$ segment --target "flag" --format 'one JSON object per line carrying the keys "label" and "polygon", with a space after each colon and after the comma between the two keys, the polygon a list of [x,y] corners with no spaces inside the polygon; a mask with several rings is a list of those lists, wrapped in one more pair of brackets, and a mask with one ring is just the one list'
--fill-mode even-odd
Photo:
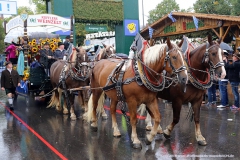
{"label": "flag", "polygon": [[168,15],[168,17],[173,21],[171,22],[176,22],[177,20],[172,16],[172,12],[171,11]]}
{"label": "flag", "polygon": [[185,58],[188,58],[186,57],[188,52],[190,52],[197,47],[193,46],[192,42],[191,44],[187,37],[184,36],[184,41],[182,45],[183,55],[184,53]]}
{"label": "flag", "polygon": [[153,34],[154,30],[154,29],[150,27],[148,27],[149,31],[149,36],[151,39]]}
{"label": "flag", "polygon": [[193,17],[193,21],[195,25],[196,29],[197,31],[198,29],[198,21],[199,21],[194,15]]}

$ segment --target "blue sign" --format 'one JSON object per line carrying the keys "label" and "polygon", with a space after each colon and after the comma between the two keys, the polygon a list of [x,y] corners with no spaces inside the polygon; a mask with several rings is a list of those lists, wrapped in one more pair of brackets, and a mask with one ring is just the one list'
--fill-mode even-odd
{"label": "blue sign", "polygon": [[139,22],[140,21],[136,20],[125,19],[124,22],[124,26],[125,30],[124,28],[125,32],[125,36],[136,36],[136,35],[139,31]]}

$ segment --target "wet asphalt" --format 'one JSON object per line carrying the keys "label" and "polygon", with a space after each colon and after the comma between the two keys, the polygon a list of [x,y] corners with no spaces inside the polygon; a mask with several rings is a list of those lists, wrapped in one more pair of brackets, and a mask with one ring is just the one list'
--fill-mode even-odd
{"label": "wet asphalt", "polygon": [[[111,120],[110,116],[107,120],[98,120],[98,132],[91,131],[89,124],[85,122],[80,118],[75,121],[69,120],[67,115],[63,115],[56,112],[54,108],[46,109],[46,103],[30,100],[30,104],[26,106],[26,99],[19,96],[17,102],[14,107],[14,112],[10,112],[7,106],[5,94],[1,91],[0,96],[0,160],[56,160],[60,159],[79,160],[152,160],[159,159],[159,160],[178,159],[240,159],[240,111],[233,112],[228,108],[220,110],[213,106],[207,106],[203,105],[201,108],[201,128],[202,134],[208,142],[208,146],[199,146],[196,141],[195,134],[194,123],[186,119],[188,112],[188,106],[183,106],[180,121],[175,127],[171,135],[171,140],[166,140],[163,135],[157,135],[151,145],[145,145],[145,137],[148,132],[145,129],[145,124],[144,120],[138,120],[137,130],[138,136],[142,144],[142,149],[133,149],[131,143],[131,129],[127,124],[124,118],[121,114],[117,114],[119,128],[122,135],[120,138],[114,138],[112,133]],[[159,99],[159,107],[162,117],[161,124],[164,130],[168,124],[172,121],[172,113],[171,104],[165,104]],[[80,115],[83,114],[76,103],[76,110]],[[108,116],[110,111],[106,109]],[[107,107],[109,102],[105,102]],[[232,118],[232,121],[227,120]]]}

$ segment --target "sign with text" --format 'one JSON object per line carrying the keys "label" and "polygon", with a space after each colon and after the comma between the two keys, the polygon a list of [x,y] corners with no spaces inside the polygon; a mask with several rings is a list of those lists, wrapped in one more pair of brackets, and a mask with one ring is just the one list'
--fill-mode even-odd
{"label": "sign with text", "polygon": [[124,21],[124,26],[125,30],[124,28],[125,32],[125,36],[136,36],[136,35],[139,31],[139,24],[138,20],[134,20],[126,19]]}
{"label": "sign with text", "polygon": [[62,29],[66,30],[70,30],[71,24],[71,20],[69,19],[54,15],[50,14],[41,14],[39,15],[29,15],[27,20],[27,24],[29,27],[40,26],[55,26]]}
{"label": "sign with text", "polygon": [[17,2],[15,1],[2,1],[0,0],[0,14],[11,15],[16,15],[17,13]]}
{"label": "sign with text", "polygon": [[101,32],[99,31],[103,32],[106,32],[107,31],[107,27],[105,26],[98,26],[92,25],[88,25],[86,26],[85,27],[85,31],[90,32]]}
{"label": "sign with text", "polygon": [[20,16],[18,16],[14,18],[9,21],[6,25],[6,33],[7,33],[12,29],[18,27],[23,27],[24,25],[24,23]]}
{"label": "sign with text", "polygon": [[114,37],[115,35],[115,31],[112,31],[108,32],[101,32],[89,34],[86,34],[86,39],[92,39],[106,37]]}

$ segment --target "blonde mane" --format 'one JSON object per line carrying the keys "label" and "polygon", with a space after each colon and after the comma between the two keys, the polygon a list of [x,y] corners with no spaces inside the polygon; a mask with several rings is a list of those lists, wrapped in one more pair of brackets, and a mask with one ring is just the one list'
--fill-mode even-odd
{"label": "blonde mane", "polygon": [[165,52],[165,50],[164,52],[166,46],[168,45],[165,44],[158,44],[160,45],[155,45],[146,49],[144,53],[144,57],[143,58],[144,62],[146,65],[155,64],[158,62]]}

